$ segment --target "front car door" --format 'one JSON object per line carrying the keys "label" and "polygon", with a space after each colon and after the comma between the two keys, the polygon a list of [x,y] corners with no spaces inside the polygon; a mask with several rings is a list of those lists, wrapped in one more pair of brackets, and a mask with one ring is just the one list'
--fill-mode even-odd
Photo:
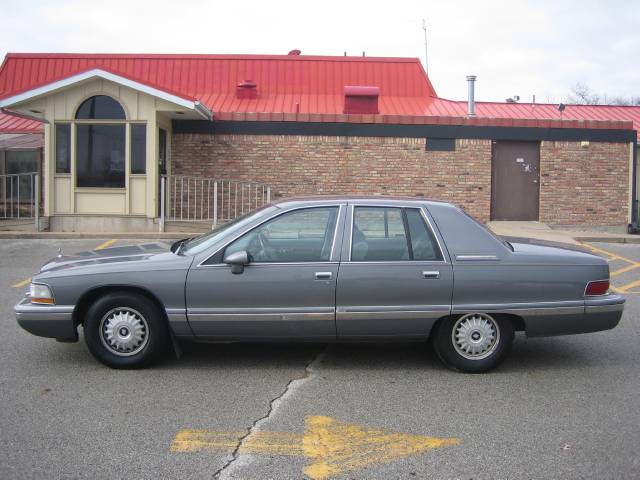
{"label": "front car door", "polygon": [[[335,291],[340,251],[340,239],[346,207],[338,204],[327,204],[281,211],[236,238],[202,262],[190,269],[186,284],[187,316],[195,335],[213,340],[296,339],[335,340]],[[223,263],[225,256],[238,251],[247,251],[250,261],[243,273],[233,274],[230,266]]]}
{"label": "front car door", "polygon": [[433,228],[427,211],[419,206],[350,204],[346,222],[346,230],[336,294],[336,324],[338,339],[413,338],[426,338],[437,319],[450,313],[453,282],[453,270],[438,233]]}

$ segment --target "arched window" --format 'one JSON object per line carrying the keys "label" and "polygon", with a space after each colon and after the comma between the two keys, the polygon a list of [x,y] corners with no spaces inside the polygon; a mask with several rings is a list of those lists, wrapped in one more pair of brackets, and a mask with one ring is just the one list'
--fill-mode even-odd
{"label": "arched window", "polygon": [[[123,108],[117,101],[110,97],[102,95],[98,95],[89,98],[82,103],[76,113],[76,119],[81,121],[76,123],[76,183],[77,187],[125,188],[125,182],[126,122],[126,118]],[[92,123],[86,120],[108,120],[114,123]]]}
{"label": "arched window", "polygon": [[111,97],[103,95],[97,95],[87,99],[81,104],[76,113],[76,119],[126,120],[125,113],[121,105]]}

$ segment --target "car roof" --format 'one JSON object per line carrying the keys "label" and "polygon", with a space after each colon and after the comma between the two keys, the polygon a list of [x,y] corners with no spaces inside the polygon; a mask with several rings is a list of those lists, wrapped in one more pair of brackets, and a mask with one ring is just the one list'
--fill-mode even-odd
{"label": "car roof", "polygon": [[378,204],[404,204],[413,205],[436,204],[442,204],[451,205],[446,202],[418,197],[412,197],[377,195],[319,195],[315,196],[305,196],[284,198],[272,202],[273,205],[280,208],[295,206],[332,203],[338,202],[343,203],[358,203],[375,205]]}

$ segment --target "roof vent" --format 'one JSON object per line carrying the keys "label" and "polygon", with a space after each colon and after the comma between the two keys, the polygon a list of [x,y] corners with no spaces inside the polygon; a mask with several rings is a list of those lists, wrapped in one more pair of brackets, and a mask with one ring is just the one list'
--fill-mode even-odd
{"label": "roof vent", "polygon": [[379,87],[375,86],[344,86],[344,96],[345,96],[343,113],[348,114],[379,114],[378,101],[380,91]]}
{"label": "roof vent", "polygon": [[252,80],[245,80],[237,85],[236,90],[236,97],[239,99],[253,99],[257,98],[258,94],[257,89],[257,84]]}
{"label": "roof vent", "polygon": [[301,55],[301,50],[297,49],[295,49],[288,52],[289,57],[290,56],[297,56]]}

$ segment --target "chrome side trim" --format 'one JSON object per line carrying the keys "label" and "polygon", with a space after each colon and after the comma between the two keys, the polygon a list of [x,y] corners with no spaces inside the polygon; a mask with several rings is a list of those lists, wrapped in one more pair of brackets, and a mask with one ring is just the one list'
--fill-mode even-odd
{"label": "chrome side trim", "polygon": [[378,320],[409,319],[428,319],[439,318],[450,313],[450,305],[428,305],[426,306],[418,305],[405,307],[393,306],[377,306],[373,307],[361,306],[339,307],[336,310],[336,318],[339,320],[367,320],[365,319]]}
{"label": "chrome side trim", "polygon": [[452,306],[452,314],[460,314],[472,312],[503,313],[509,313],[518,315],[535,316],[560,315],[579,315],[584,314],[585,310],[584,301],[579,300],[575,301],[555,302],[525,303],[499,304],[460,304]]}
{"label": "chrome side trim", "polygon": [[455,258],[458,261],[488,261],[499,260],[499,258],[495,255],[470,255],[472,254],[466,255],[467,254],[463,255],[456,255]]}
{"label": "chrome side trim", "polygon": [[269,321],[273,322],[288,321],[328,321],[333,322],[336,314],[332,311],[325,313],[319,312],[301,313],[303,312],[289,313],[197,313],[193,313],[189,312],[188,316],[190,322],[194,323],[201,322],[252,322]]}
{"label": "chrome side trim", "polygon": [[186,309],[182,308],[165,308],[165,309],[169,323],[180,322],[187,322],[187,316]]}
{"label": "chrome side trim", "polygon": [[[329,203],[325,205],[316,205],[310,206],[308,205],[292,208],[278,212],[274,212],[274,214],[255,225],[249,229],[235,236],[216,250],[197,265],[197,267],[228,266],[225,264],[220,264],[204,265],[208,260],[221,250],[224,249],[233,242],[267,222],[280,216],[294,211],[315,208],[333,208],[337,207],[338,211],[336,219],[336,223],[330,257],[330,259],[334,259],[334,251],[337,232],[340,224],[340,220],[342,209],[345,205],[342,203]],[[284,263],[289,265],[292,263]],[[303,262],[306,263],[313,263],[311,262]]]}

